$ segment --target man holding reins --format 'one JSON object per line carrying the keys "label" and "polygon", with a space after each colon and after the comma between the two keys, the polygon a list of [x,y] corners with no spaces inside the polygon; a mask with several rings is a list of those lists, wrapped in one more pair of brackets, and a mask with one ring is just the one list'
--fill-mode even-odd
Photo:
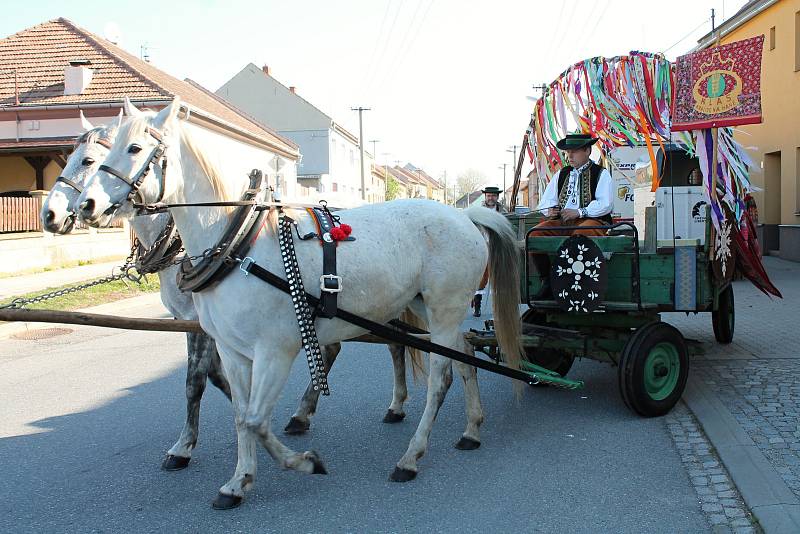
{"label": "man holding reins", "polygon": [[[548,184],[537,208],[549,217],[535,227],[540,230],[531,235],[538,236],[567,236],[577,234],[592,236],[601,236],[607,234],[605,229],[582,229],[580,228],[612,224],[611,213],[613,209],[613,181],[608,171],[590,159],[592,146],[599,140],[587,134],[570,134],[556,144],[557,148],[564,151],[569,164],[556,173]],[[549,281],[550,262],[546,254],[534,254],[532,258],[538,272],[544,278],[542,289],[534,298],[539,299],[549,298],[551,293]],[[570,227],[562,229],[547,229],[555,227]]]}
{"label": "man holding reins", "polygon": [[[499,200],[499,196],[501,191],[498,187],[492,186],[487,186],[482,191],[484,198],[480,206],[497,211],[500,213],[508,213]],[[479,287],[472,299],[473,317],[481,317],[481,310],[482,298],[485,292],[485,289],[488,283],[488,266],[485,271]]]}

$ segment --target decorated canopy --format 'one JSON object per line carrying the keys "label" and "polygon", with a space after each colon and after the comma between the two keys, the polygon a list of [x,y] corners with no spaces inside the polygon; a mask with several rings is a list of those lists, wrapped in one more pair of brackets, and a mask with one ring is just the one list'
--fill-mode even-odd
{"label": "decorated canopy", "polygon": [[[732,240],[741,239],[738,244],[744,263],[741,270],[762,290],[776,295],[780,294],[767,277],[760,260],[760,253],[745,201],[751,190],[748,170],[751,162],[744,150],[734,139],[732,128],[722,128],[712,134],[712,130],[672,131],[671,123],[677,83],[675,66],[662,55],[633,51],[627,55],[610,58],[594,57],[574,64],[543,90],[543,96],[537,100],[523,140],[523,146],[542,181],[547,181],[565,164],[562,153],[556,148],[556,143],[568,133],[579,132],[591,134],[599,139],[598,146],[604,155],[614,148],[624,146],[647,146],[652,165],[653,191],[658,187],[659,175],[656,164],[656,150],[667,143],[683,147],[689,154],[698,157],[704,177],[704,188],[712,213],[711,219],[717,231],[725,224],[727,214],[731,214],[737,227]],[[719,178],[715,189],[713,175]],[[716,160],[716,176],[712,171]]]}

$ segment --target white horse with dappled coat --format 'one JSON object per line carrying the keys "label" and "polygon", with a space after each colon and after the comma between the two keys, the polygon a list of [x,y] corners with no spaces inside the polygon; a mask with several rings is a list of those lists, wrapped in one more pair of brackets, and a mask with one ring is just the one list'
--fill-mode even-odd
{"label": "white horse with dappled coat", "polygon": [[[488,261],[495,293],[494,312],[499,341],[509,367],[519,367],[519,303],[518,254],[514,230],[502,215],[479,207],[462,212],[433,201],[403,200],[338,212],[342,221],[350,225],[356,241],[342,243],[338,248],[338,271],[344,280],[344,290],[338,295],[340,308],[383,324],[397,317],[408,307],[427,323],[432,342],[461,351],[468,349],[459,326]],[[213,505],[218,508],[236,507],[256,479],[256,444],[261,443],[280,466],[306,473],[326,473],[320,458],[313,451],[295,452],[284,445],[270,429],[270,418],[302,343],[290,296],[259,279],[234,271],[215,285],[193,295],[202,328],[215,339],[231,388],[238,442],[238,461],[232,478],[221,487]],[[152,163],[153,170],[140,186],[139,197],[145,202],[196,203],[238,199],[248,184],[249,162],[228,157],[217,136],[179,120],[180,103],[177,99],[154,117],[136,117],[122,125],[116,142],[104,163],[117,174],[130,177]],[[439,355],[430,354],[426,407],[413,437],[390,477],[397,482],[413,479],[417,472],[417,463],[426,450],[433,423],[452,380],[451,361]],[[102,169],[92,178],[80,197],[82,218],[92,225],[104,225],[117,216],[128,216],[135,210],[129,199],[131,184]],[[228,210],[212,207],[190,207],[170,210],[189,254],[195,256],[216,246],[229,220]],[[273,209],[248,254],[259,266],[284,277],[276,229],[277,212]],[[464,379],[468,423],[461,440],[478,444],[483,415],[478,392],[476,369],[459,363],[455,364]],[[297,241],[296,252],[306,289],[318,297],[323,258],[317,242]],[[365,334],[364,330],[337,318],[315,321],[320,344],[336,343]],[[165,145],[170,168],[163,180],[153,177],[158,170],[151,157],[159,143]],[[287,210],[299,224],[300,235],[315,230],[304,210]]]}

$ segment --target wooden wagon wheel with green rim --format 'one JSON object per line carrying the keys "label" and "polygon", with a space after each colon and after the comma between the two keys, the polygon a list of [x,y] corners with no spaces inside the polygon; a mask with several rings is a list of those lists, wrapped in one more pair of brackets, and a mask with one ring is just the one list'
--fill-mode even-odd
{"label": "wooden wagon wheel with green rim", "polygon": [[[529,361],[546,369],[556,372],[562,377],[566,375],[572,367],[574,360],[574,356],[562,350],[540,347],[525,347],[525,358]],[[523,314],[521,320],[523,324],[535,324],[542,325],[546,324],[543,313],[530,309]],[[541,383],[536,386],[543,385],[547,384]]]}
{"label": "wooden wagon wheel with green rim", "polygon": [[717,309],[712,311],[712,324],[716,340],[720,343],[725,344],[731,343],[733,339],[735,323],[735,312],[733,287],[730,285],[719,294]]}
{"label": "wooden wagon wheel with green rim", "polygon": [[621,354],[618,374],[620,391],[624,402],[631,410],[645,417],[661,416],[669,412],[681,397],[687,382],[689,367],[688,353],[685,341],[681,333],[671,325],[661,322],[654,322],[636,330],[626,344]]}

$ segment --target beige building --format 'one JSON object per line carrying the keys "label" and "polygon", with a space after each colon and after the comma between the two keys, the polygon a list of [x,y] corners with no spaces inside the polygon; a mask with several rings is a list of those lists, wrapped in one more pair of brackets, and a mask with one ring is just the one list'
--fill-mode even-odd
{"label": "beige building", "polygon": [[82,230],[68,236],[54,236],[42,233],[38,213],[39,199],[29,193],[35,190],[43,194],[53,186],[77,137],[84,132],[80,116],[81,112],[96,126],[116,121],[126,95],[138,106],[159,110],[178,96],[189,109],[189,125],[213,137],[231,156],[248,162],[249,168],[262,168],[270,185],[279,185],[287,198],[298,197],[296,171],[299,154],[297,145],[244,115],[217,96],[194,83],[177,79],[65,19],[60,18],[37,25],[0,40],[0,209],[0,273],[48,267],[59,263],[125,256],[130,248],[127,230]]}
{"label": "beige building", "polygon": [[[737,127],[737,140],[746,147],[754,163],[751,173],[752,182],[764,191],[754,194],[758,206],[762,235],[762,245],[765,251],[780,251],[780,256],[800,262],[800,126],[800,30],[800,0],[757,0],[749,2],[738,12],[719,26],[721,45],[760,35],[765,35],[761,82],[763,124]],[[715,45],[715,37],[710,34],[700,40],[699,49]]]}

